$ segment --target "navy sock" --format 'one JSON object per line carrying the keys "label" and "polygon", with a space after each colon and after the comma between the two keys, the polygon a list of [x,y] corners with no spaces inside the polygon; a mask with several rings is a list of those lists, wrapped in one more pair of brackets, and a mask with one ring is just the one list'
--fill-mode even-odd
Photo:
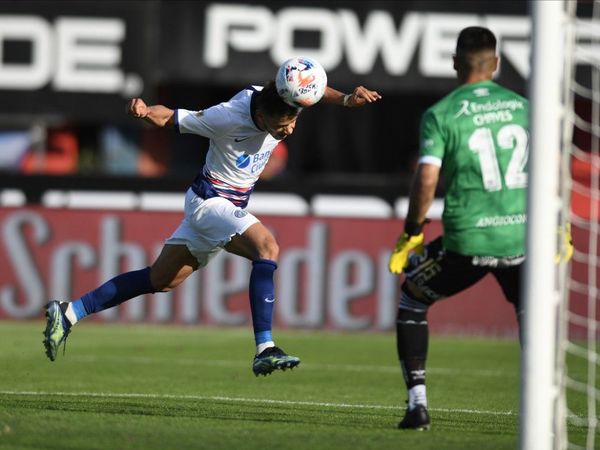
{"label": "navy sock", "polygon": [[143,294],[152,293],[156,292],[151,285],[150,276],[150,266],[144,269],[127,272],[117,276],[106,282],[97,288],[85,294],[79,299],[75,300],[73,305],[79,320],[86,315],[102,311],[120,304],[125,301]]}
{"label": "navy sock", "polygon": [[272,319],[274,302],[275,301],[273,276],[277,266],[277,262],[267,259],[259,259],[252,262],[253,267],[250,277],[249,291],[251,311],[256,344],[258,345],[272,340]]}

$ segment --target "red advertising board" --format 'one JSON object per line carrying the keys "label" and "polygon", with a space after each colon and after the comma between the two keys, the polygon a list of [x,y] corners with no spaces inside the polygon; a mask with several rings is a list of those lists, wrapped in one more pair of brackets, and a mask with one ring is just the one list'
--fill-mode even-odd
{"label": "red advertising board", "polygon": [[[141,268],[152,263],[163,243],[179,223],[182,214],[175,212],[112,211],[29,208],[0,208],[0,319],[25,319],[42,317],[42,307],[48,299],[74,299],[121,272]],[[261,220],[273,231],[280,245],[279,267],[276,273],[277,302],[275,312],[276,327],[323,328],[345,330],[390,330],[394,328],[399,279],[387,271],[388,256],[402,226],[401,221],[389,219],[351,219],[345,218],[262,216]],[[203,269],[194,274],[173,292],[150,295],[131,300],[116,308],[102,313],[93,320],[113,320],[138,322],[226,325],[249,325],[250,315],[247,293],[250,264],[245,259],[222,252]],[[505,301],[493,278],[487,276],[481,283],[456,296],[440,302],[430,309],[429,318],[432,332],[492,335],[516,335],[516,323],[512,307]],[[435,220],[425,231],[429,240],[441,233],[441,224]]]}

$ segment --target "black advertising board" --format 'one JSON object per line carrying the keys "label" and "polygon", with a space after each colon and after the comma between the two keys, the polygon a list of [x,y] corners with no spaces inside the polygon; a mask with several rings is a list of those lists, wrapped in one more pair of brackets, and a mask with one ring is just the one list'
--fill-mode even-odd
{"label": "black advertising board", "polygon": [[10,115],[58,115],[81,120],[104,119],[122,111],[125,98],[140,95],[152,100],[159,85],[234,86],[265,82],[273,77],[278,64],[289,57],[301,54],[314,57],[323,64],[334,86],[346,89],[363,84],[389,94],[419,93],[441,95],[455,86],[451,59],[458,31],[466,26],[478,24],[490,27],[497,34],[502,62],[498,81],[522,93],[529,71],[529,46],[530,24],[525,1],[490,2],[468,1],[288,1],[237,2],[167,1],[0,1],[0,114],[6,117]]}
{"label": "black advertising board", "polygon": [[10,122],[10,115],[34,116],[64,116],[79,120],[91,120],[124,111],[124,98],[152,92],[149,75],[158,44],[152,39],[159,38],[153,20],[157,3],[104,1],[64,1],[0,1],[0,111]]}
{"label": "black advertising board", "polygon": [[474,25],[488,26],[496,33],[503,62],[498,78],[504,85],[523,92],[529,69],[529,47],[530,25],[526,2],[432,1],[406,1],[309,1],[283,2],[273,1],[237,3],[172,1],[161,3],[161,31],[170,38],[161,40],[161,79],[219,84],[260,83],[272,78],[279,63],[292,56],[305,55],[314,57],[325,67],[331,80],[345,88],[367,83],[382,91],[398,93],[406,92],[443,93],[455,86],[452,58],[458,33],[464,27]]}

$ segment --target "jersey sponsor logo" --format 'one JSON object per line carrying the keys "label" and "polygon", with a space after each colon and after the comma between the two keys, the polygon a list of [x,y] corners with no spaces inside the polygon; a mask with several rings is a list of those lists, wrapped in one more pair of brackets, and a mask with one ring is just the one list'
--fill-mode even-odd
{"label": "jersey sponsor logo", "polygon": [[517,110],[525,110],[525,105],[523,101],[516,100],[504,100],[488,101],[483,103],[466,100],[461,100],[458,112],[453,117],[458,118],[462,116],[471,116],[474,125],[479,126],[496,123],[505,123],[514,121],[513,113]]}
{"label": "jersey sponsor logo", "polygon": [[241,169],[245,168],[249,165],[251,160],[251,156],[244,153],[245,154],[240,155],[236,160],[236,167]]}
{"label": "jersey sponsor logo", "polygon": [[497,227],[501,226],[516,225],[520,225],[526,223],[527,219],[526,214],[515,214],[511,215],[497,216],[492,216],[482,217],[477,221],[476,226],[478,228]]}
{"label": "jersey sponsor logo", "polygon": [[250,138],[250,136],[246,137],[234,138],[234,141],[237,142],[241,142],[246,140]]}
{"label": "jersey sponsor logo", "polygon": [[246,211],[242,209],[237,209],[234,211],[234,215],[236,218],[240,218],[240,219],[244,217],[248,214],[247,211]]}
{"label": "jersey sponsor logo", "polygon": [[467,100],[466,100],[461,101],[461,102],[459,111],[454,115],[454,118],[457,118],[463,115],[470,116],[471,112],[470,113],[469,108],[470,102]]}
{"label": "jersey sponsor logo", "polygon": [[525,108],[524,101],[516,100],[504,100],[488,101],[483,103],[466,100],[462,100],[458,111],[454,116],[455,119],[462,116],[470,116],[473,114],[479,114],[504,110],[514,111],[519,110],[524,110]]}
{"label": "jersey sponsor logo", "polygon": [[268,161],[273,150],[270,150],[262,152],[253,155],[252,160],[252,165],[250,170],[252,174],[258,173],[262,172]]}
{"label": "jersey sponsor logo", "polygon": [[472,265],[486,267],[503,268],[515,266],[521,264],[525,259],[525,255],[516,255],[518,256],[504,257],[482,256],[474,256],[471,261]]}
{"label": "jersey sponsor logo", "polygon": [[272,303],[276,300],[275,299],[274,297],[266,297],[265,296],[264,301],[268,303]]}

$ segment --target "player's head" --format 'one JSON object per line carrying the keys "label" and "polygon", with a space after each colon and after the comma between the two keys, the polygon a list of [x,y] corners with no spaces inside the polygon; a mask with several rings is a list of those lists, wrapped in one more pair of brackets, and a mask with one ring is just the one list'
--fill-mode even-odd
{"label": "player's head", "polygon": [[256,100],[256,113],[257,125],[277,139],[283,139],[292,134],[294,130],[297,119],[301,109],[289,105],[283,101],[277,92],[275,82],[271,81],[260,92]]}
{"label": "player's head", "polygon": [[459,78],[467,76],[471,74],[478,74],[491,79],[493,72],[497,69],[498,61],[496,54],[496,39],[493,33],[487,28],[476,26],[464,28],[459,34],[454,59],[454,68],[458,71]]}

